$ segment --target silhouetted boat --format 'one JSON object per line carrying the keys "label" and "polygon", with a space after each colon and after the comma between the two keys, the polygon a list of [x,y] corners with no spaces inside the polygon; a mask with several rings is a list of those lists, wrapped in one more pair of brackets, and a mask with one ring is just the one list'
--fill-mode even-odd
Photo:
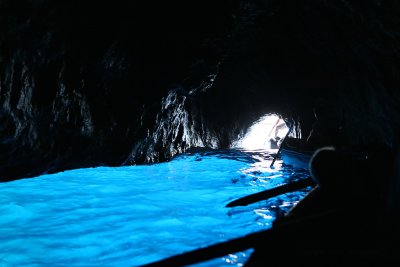
{"label": "silhouetted boat", "polygon": [[290,165],[295,168],[298,168],[309,169],[309,163],[311,158],[313,154],[313,151],[299,151],[295,149],[289,148],[282,148],[280,154],[281,152],[280,156],[282,160],[286,165]]}
{"label": "silhouetted boat", "polygon": [[301,148],[304,143],[304,141],[299,139],[289,138],[290,139],[286,141],[288,142],[283,142],[282,147],[280,151],[280,155],[279,155],[285,165],[290,165],[295,168],[298,168],[309,169],[309,163],[313,154],[314,154],[314,151],[310,150],[305,150]]}

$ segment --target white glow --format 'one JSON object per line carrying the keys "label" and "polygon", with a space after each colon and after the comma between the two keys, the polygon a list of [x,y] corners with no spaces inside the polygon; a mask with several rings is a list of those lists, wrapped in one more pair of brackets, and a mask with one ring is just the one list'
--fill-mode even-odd
{"label": "white glow", "polygon": [[[279,118],[277,115],[267,115],[262,117],[251,126],[248,131],[246,135],[241,139],[235,142],[232,146],[234,148],[239,148],[252,150],[257,149],[270,149],[270,144],[269,139],[275,137],[275,132],[274,125],[278,122]],[[286,125],[277,131],[277,136],[282,139],[283,139],[289,129]],[[279,123],[284,122],[280,121]]]}

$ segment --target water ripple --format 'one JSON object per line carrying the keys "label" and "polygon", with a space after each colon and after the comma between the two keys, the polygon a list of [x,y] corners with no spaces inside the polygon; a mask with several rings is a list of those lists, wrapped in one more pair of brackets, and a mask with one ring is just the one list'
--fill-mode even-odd
{"label": "water ripple", "polygon": [[[226,209],[225,205],[231,200],[307,176],[308,174],[280,167],[282,162],[276,161],[276,169],[268,168],[272,158],[266,151],[214,150],[181,154],[169,162],[144,166],[135,166],[114,168],[104,167],[72,170],[50,175],[45,175],[30,179],[24,179],[0,184],[0,266],[136,266],[180,253],[269,228],[276,215],[276,208],[286,209],[301,198],[306,191],[290,194],[244,207]],[[201,266],[237,266],[245,261],[251,251],[247,251],[198,265]]]}

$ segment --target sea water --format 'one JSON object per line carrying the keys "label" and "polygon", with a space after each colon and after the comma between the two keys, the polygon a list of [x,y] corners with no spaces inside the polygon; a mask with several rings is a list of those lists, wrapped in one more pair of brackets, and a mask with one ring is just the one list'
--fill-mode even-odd
{"label": "sea water", "polygon": [[[235,199],[306,177],[308,172],[283,166],[279,160],[275,162],[275,168],[269,168],[272,158],[267,151],[252,151],[226,150],[224,151],[206,151],[179,155],[169,162],[159,164],[121,167],[103,167],[78,169],[0,184],[0,266],[80,266],[137,266],[241,236],[270,228],[277,212],[286,211],[304,196],[308,189],[284,195],[243,207],[225,208],[226,204]],[[195,266],[242,266],[251,253],[251,249],[208,261]]]}

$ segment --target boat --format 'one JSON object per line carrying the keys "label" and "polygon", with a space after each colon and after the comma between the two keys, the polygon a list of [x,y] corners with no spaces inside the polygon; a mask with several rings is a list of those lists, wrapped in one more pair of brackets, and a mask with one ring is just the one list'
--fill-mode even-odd
{"label": "boat", "polygon": [[311,150],[304,149],[305,145],[305,140],[293,138],[288,137],[281,145],[279,155],[285,165],[290,165],[294,168],[300,168],[309,170],[309,165],[311,158],[315,151]]}
{"label": "boat", "polygon": [[[142,267],[187,266],[200,263],[249,249],[253,249],[252,254],[244,266],[267,266],[272,262],[278,261],[281,266],[320,266],[328,260],[336,266],[342,266],[344,262],[352,265],[373,266],[399,266],[400,262],[396,247],[391,244],[397,244],[400,240],[396,224],[390,223],[389,219],[383,216],[372,219],[368,217],[368,208],[363,208],[358,211],[350,208],[337,208],[324,210],[307,216],[302,216],[275,224],[272,228],[248,234],[244,236],[187,252],[142,265]],[[381,263],[391,263],[386,265]]]}
{"label": "boat", "polygon": [[310,169],[309,168],[309,164],[314,151],[300,151],[294,148],[287,147],[283,147],[280,153],[280,157],[285,165],[290,165],[294,168]]}

